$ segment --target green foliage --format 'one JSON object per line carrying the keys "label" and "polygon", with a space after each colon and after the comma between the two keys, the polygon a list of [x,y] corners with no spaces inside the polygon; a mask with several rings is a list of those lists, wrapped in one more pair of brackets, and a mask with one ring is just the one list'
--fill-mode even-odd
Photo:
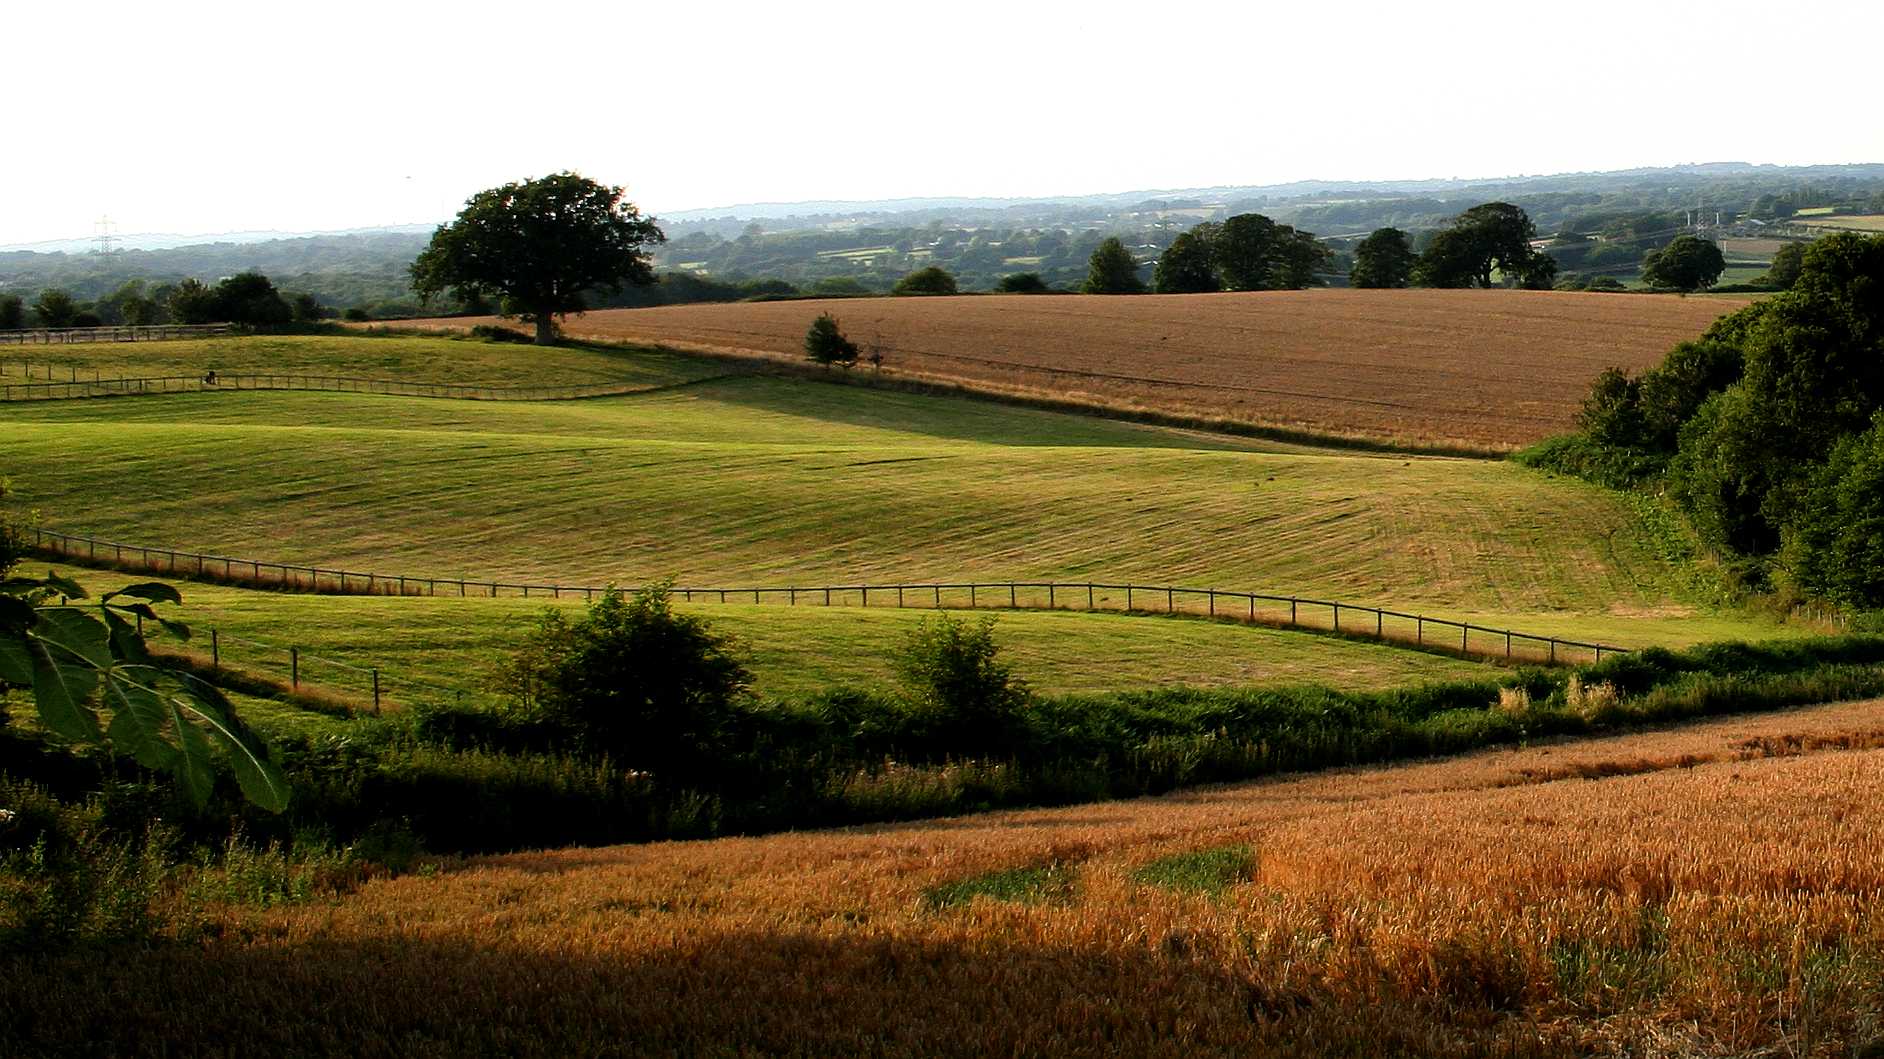
{"label": "green foliage", "polygon": [[262,808],[278,812],[288,804],[288,788],[264,741],[244,725],[220,690],[186,671],[161,664],[152,657],[139,630],[143,621],[159,624],[174,637],[188,639],[189,627],[158,615],[153,605],[181,603],[181,597],[170,585],[155,582],[127,585],[86,606],[87,593],[80,585],[53,573],[44,578],[10,577],[0,584],[0,684],[31,689],[41,725],[58,737],[78,744],[108,743],[146,768],[171,774],[195,805],[208,803],[218,768],[212,747],[223,751],[245,796]]}
{"label": "green foliage", "polygon": [[829,314],[820,314],[813,322],[807,332],[804,345],[808,359],[827,366],[837,364],[846,367],[852,366],[858,358],[858,347],[842,333],[838,321]]}
{"label": "green foliage", "polygon": [[1354,262],[1349,279],[1352,286],[1359,288],[1398,288],[1408,286],[1417,258],[1404,231],[1390,227],[1376,230],[1355,247]]}
{"label": "green foliage", "polygon": [[79,942],[144,941],[156,926],[152,908],[170,868],[158,842],[112,833],[98,804],[70,805],[52,796],[45,789],[0,776],[0,804],[6,808],[0,823],[0,951],[43,952]]}
{"label": "green foliage", "polygon": [[1026,904],[1059,903],[1071,899],[1075,871],[1070,865],[1056,862],[1045,865],[988,872],[930,888],[923,893],[923,904],[930,909],[941,909],[969,904],[975,897],[985,897],[993,900]]}
{"label": "green foliage", "polygon": [[1316,273],[1327,266],[1332,253],[1310,234],[1286,225],[1280,225],[1260,214],[1239,214],[1223,220],[1214,237],[1215,262],[1222,289],[1248,291],[1300,289],[1320,283]]}
{"label": "green foliage", "polygon": [[1023,272],[1003,276],[996,283],[994,288],[997,293],[1020,294],[1045,293],[1050,289],[1038,272]]}
{"label": "green foliage", "polygon": [[907,274],[896,283],[891,292],[896,295],[950,295],[958,293],[955,277],[939,266],[930,266]]}
{"label": "green foliage", "polygon": [[1806,244],[1801,242],[1787,242],[1775,252],[1766,272],[1760,281],[1762,285],[1782,291],[1792,289],[1802,273]]}
{"label": "green foliage", "polygon": [[999,648],[993,637],[994,618],[984,618],[974,623],[944,614],[924,619],[906,638],[895,658],[896,671],[913,705],[930,719],[950,745],[969,750],[998,753],[1012,750],[1022,741],[1031,695],[1024,681],[999,659]]}
{"label": "green foliage", "polygon": [[869,287],[853,277],[844,276],[820,278],[812,287],[813,293],[819,296],[861,296],[873,293]]}
{"label": "green foliage", "polygon": [[70,293],[59,289],[48,289],[41,292],[31,306],[39,327],[51,329],[71,328],[80,308]]}
{"label": "green foliage", "polygon": [[1840,440],[1827,461],[1815,471],[1798,515],[1784,530],[1784,565],[1794,583],[1807,594],[1858,608],[1884,609],[1884,412],[1879,412],[1867,432]]}
{"label": "green foliage", "polygon": [[349,322],[366,322],[372,318],[366,309],[358,306],[346,308],[342,315],[343,319]]}
{"label": "green foliage", "polygon": [[170,295],[167,308],[171,319],[179,324],[197,325],[215,322],[219,319],[220,307],[217,292],[192,277],[180,281]]}
{"label": "green foliage", "polygon": [[1503,273],[1508,280],[1530,288],[1548,289],[1555,275],[1555,263],[1547,255],[1532,249],[1530,243],[1536,236],[1535,226],[1523,209],[1509,203],[1493,202],[1473,207],[1455,218],[1451,226],[1436,235],[1417,265],[1414,278],[1422,285],[1441,288],[1492,287],[1494,270]]}
{"label": "green foliage", "polygon": [[1221,226],[1206,222],[1178,235],[1160,256],[1154,270],[1154,290],[1159,293],[1198,293],[1219,291],[1222,287],[1217,272],[1216,238]]}
{"label": "green foliage", "polygon": [[470,198],[453,223],[439,227],[411,267],[412,287],[425,300],[449,290],[462,300],[495,296],[537,325],[537,344],[553,344],[552,317],[586,309],[585,293],[596,288],[619,292],[624,283],[647,284],[655,279],[644,249],[665,240],[662,231],[631,204],[622,201],[622,188],[604,186],[568,171],[482,191]]}
{"label": "green foliage", "polygon": [[1600,445],[1622,448],[1640,448],[1645,433],[1640,405],[1640,383],[1621,368],[1611,367],[1601,373],[1581,406],[1578,416],[1578,425],[1589,438]]}
{"label": "green foliage", "polygon": [[1138,275],[1138,265],[1132,254],[1117,237],[1109,237],[1100,243],[1090,256],[1088,272],[1082,291],[1089,294],[1135,294],[1144,292],[1144,286]]}
{"label": "green foliage", "polygon": [[313,324],[328,318],[333,314],[312,295],[307,293],[297,293],[290,299],[291,319],[296,324]]}
{"label": "green foliage", "polygon": [[1133,880],[1139,883],[1173,890],[1194,892],[1214,895],[1254,877],[1256,863],[1253,851],[1249,846],[1240,844],[1171,855],[1149,862],[1131,873]]}
{"label": "green foliage", "polygon": [[1687,235],[1677,236],[1666,248],[1649,251],[1644,258],[1641,276],[1653,288],[1688,292],[1712,287],[1726,267],[1724,256],[1715,242]]}
{"label": "green foliage", "polygon": [[25,325],[25,309],[23,301],[19,295],[0,295],[0,330],[14,330],[23,329]]}
{"label": "green foliage", "polygon": [[711,768],[737,704],[749,694],[751,678],[728,637],[717,634],[702,617],[674,612],[664,583],[628,595],[611,588],[573,622],[559,609],[546,610],[517,653],[503,667],[498,684],[523,711],[567,731],[576,749],[613,759],[664,778],[693,779]]}
{"label": "green foliage", "polygon": [[267,277],[255,272],[246,272],[220,280],[214,291],[214,320],[259,327],[273,327],[288,323],[293,317],[293,310]]}

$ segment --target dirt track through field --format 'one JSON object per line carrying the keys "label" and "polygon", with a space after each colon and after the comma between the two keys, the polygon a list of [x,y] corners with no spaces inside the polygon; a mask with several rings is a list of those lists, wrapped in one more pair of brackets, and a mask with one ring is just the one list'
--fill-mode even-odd
{"label": "dirt track through field", "polygon": [[[1576,410],[1597,373],[1609,366],[1643,369],[1745,301],[1736,299],[1524,291],[1316,291],[1127,297],[994,296],[950,298],[891,298],[698,305],[593,312],[567,320],[570,335],[699,350],[799,359],[805,330],[817,315],[829,311],[863,349],[880,348],[888,371],[904,376],[958,382],[975,388],[1344,437],[1493,449],[1514,448],[1572,428]],[[459,327],[490,321],[438,321]]]}

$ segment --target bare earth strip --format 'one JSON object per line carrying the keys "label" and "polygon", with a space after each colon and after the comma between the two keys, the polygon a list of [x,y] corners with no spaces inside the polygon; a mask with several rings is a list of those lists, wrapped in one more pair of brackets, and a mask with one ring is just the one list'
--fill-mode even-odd
{"label": "bare earth strip", "polygon": [[[1508,450],[1569,429],[1593,378],[1609,365],[1638,369],[1654,364],[1677,342],[1694,337],[1745,300],[1525,291],[1316,291],[1127,297],[1045,296],[868,299],[697,305],[592,312],[566,321],[573,336],[713,351],[799,359],[805,330],[819,313],[832,312],[853,341],[882,348],[887,369],[899,375],[957,382],[979,388],[1336,436]],[[490,320],[433,321],[461,328]]]}

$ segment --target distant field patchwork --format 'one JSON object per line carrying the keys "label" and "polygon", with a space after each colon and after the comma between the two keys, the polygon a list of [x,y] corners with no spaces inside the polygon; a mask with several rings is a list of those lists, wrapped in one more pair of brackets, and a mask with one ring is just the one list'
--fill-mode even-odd
{"label": "distant field patchwork", "polygon": [[[566,322],[573,335],[645,344],[798,359],[808,323],[821,312],[834,313],[852,340],[882,349],[887,369],[906,376],[958,382],[978,388],[1337,436],[1496,450],[1514,448],[1568,429],[1592,379],[1607,366],[1646,367],[1741,303],[1734,300],[1525,291],[1317,291],[1113,298],[1090,296],[993,296],[943,299],[889,298],[680,306],[593,312]],[[434,321],[450,328],[491,321]]]}

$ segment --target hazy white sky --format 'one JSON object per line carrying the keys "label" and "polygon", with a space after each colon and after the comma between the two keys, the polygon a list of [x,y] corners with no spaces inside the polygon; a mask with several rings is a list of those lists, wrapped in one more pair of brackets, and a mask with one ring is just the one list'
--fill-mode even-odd
{"label": "hazy white sky", "polygon": [[566,167],[629,189],[629,197],[653,212],[754,201],[947,195],[1043,195],[1297,180],[1495,176],[1729,160],[1797,164],[1884,161],[1883,95],[1872,54],[1884,34],[1884,5],[1875,0],[1486,2],[1000,3],[482,2],[26,2],[0,12],[8,49],[0,90],[12,119],[0,181],[0,244],[89,235],[107,213],[124,233],[326,229],[445,220],[477,189]]}

